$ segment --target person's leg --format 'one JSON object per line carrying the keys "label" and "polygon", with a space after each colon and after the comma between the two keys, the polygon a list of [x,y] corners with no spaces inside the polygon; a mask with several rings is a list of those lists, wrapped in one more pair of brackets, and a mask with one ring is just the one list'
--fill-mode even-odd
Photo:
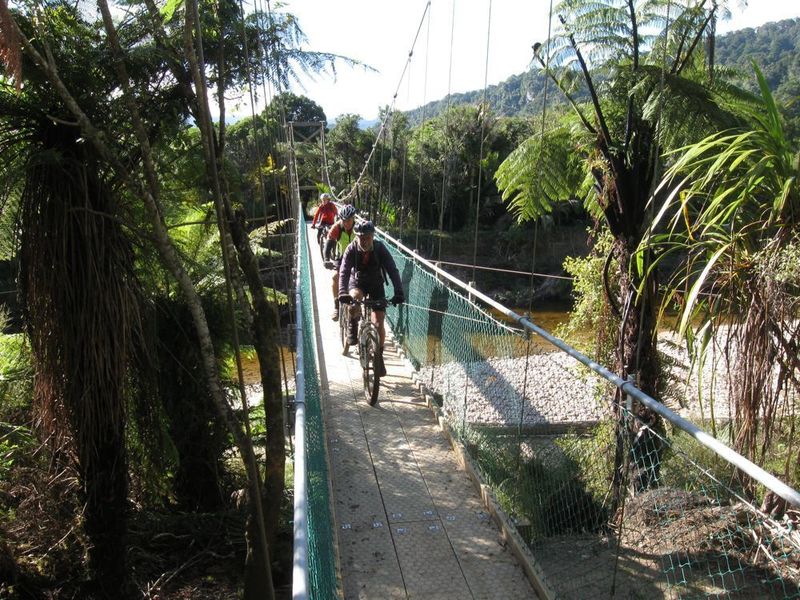
{"label": "person's leg", "polygon": [[[350,345],[354,345],[358,343],[358,327],[361,314],[360,307],[353,303],[349,308],[350,312],[350,329],[348,333],[348,342]],[[364,296],[364,292],[358,288],[351,288],[349,291],[350,296],[357,302],[363,300]]]}
{"label": "person's leg", "polygon": [[339,302],[338,295],[339,273],[337,268],[334,272],[332,279],[332,290],[334,301],[334,310],[332,316],[332,321],[337,321],[339,317]]}
{"label": "person's leg", "polygon": [[[385,318],[385,310],[379,310],[373,309],[371,318],[373,323],[378,331],[380,344],[380,348],[375,363],[375,367],[376,375],[381,377],[386,375],[386,371],[383,358],[383,351],[385,340],[385,328],[384,324]],[[368,298],[375,301],[385,300],[385,293],[382,281],[377,281],[371,287],[368,294]]]}
{"label": "person's leg", "polygon": [[372,321],[375,325],[379,333],[380,347],[376,360],[375,369],[378,376],[382,377],[387,374],[383,357],[383,353],[385,338],[385,329],[384,325],[385,315],[385,311],[381,310],[373,310],[372,315]]}
{"label": "person's leg", "polygon": [[385,341],[385,329],[384,325],[385,317],[385,311],[381,310],[372,310],[372,321],[375,325],[379,333],[381,348],[383,348]]}

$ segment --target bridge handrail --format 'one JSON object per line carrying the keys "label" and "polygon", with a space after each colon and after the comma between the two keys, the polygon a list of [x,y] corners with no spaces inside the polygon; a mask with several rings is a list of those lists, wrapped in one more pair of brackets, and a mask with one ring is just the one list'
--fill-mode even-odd
{"label": "bridge handrail", "polygon": [[[296,357],[296,388],[294,404],[295,412],[295,425],[294,429],[295,443],[294,470],[294,507],[293,511],[294,525],[292,594],[293,600],[305,600],[309,597],[308,550],[308,524],[307,513],[308,509],[307,494],[305,395],[305,364],[303,348],[303,311],[301,286],[302,262],[302,253],[299,247],[300,240],[298,238],[296,281]],[[299,236],[299,227],[304,226],[301,218],[297,224]]]}
{"label": "bridge handrail", "polygon": [[523,328],[540,336],[611,383],[625,394],[630,395],[677,427],[691,436],[700,444],[710,449],[728,462],[771,490],[792,505],[800,507],[800,493],[695,425],[674,412],[658,401],[636,387],[632,382],[625,380],[527,319],[437,266],[434,262],[420,256],[417,251],[409,248],[380,228],[375,228],[381,236],[418,262],[463,290],[469,295],[478,299],[520,324]]}

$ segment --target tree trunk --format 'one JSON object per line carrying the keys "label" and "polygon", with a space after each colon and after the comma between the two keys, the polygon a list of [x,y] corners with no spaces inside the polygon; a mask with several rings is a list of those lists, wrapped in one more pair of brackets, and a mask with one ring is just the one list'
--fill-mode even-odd
{"label": "tree trunk", "polygon": [[254,343],[260,363],[267,429],[266,486],[262,489],[259,478],[257,487],[253,486],[251,501],[251,514],[248,520],[248,549],[244,599],[274,598],[269,549],[272,545],[277,528],[284,484],[285,453],[280,370],[276,338],[271,325],[277,320],[266,300],[256,258],[252,251],[243,221],[239,221],[233,213],[229,200],[222,192],[220,170],[223,157],[216,154],[217,149],[210,112],[206,100],[206,86],[200,66],[204,64],[201,39],[197,39],[199,54],[197,58],[190,49],[189,24],[191,20],[195,30],[200,30],[196,2],[192,2],[187,12],[187,53],[198,93],[197,97],[208,172],[215,201],[222,246],[229,278],[237,263],[228,256],[226,240],[229,232],[237,252],[239,265],[243,270],[251,293],[255,314],[250,313],[251,308],[245,301],[242,305],[254,330]]}
{"label": "tree trunk", "polygon": [[126,555],[128,482],[127,463],[125,447],[124,422],[119,427],[109,430],[107,439],[90,445],[82,444],[79,450],[80,471],[85,495],[84,529],[91,543],[88,550],[89,576],[90,582],[89,593],[99,599],[114,599],[127,597],[125,585],[128,579]]}
{"label": "tree trunk", "polygon": [[[153,229],[153,240],[168,271],[175,277],[191,311],[198,338],[199,346],[210,392],[218,412],[232,434],[254,487],[260,490],[260,476],[254,468],[255,464],[252,446],[244,434],[235,415],[225,398],[217,369],[216,356],[202,305],[192,282],[185,270],[168,234],[159,204],[158,185],[145,129],[129,87],[127,76],[123,77],[122,86],[131,108],[131,115],[144,162],[147,186],[143,186],[130,172],[106,142],[110,137],[105,132],[98,130],[83,111],[58,75],[56,67],[41,55],[12,19],[11,26],[20,39],[25,50],[51,83],[70,111],[75,116],[82,133],[95,147],[100,155],[109,163],[123,182],[136,194],[142,198]],[[109,22],[107,3],[99,2],[105,20]],[[272,591],[270,586],[265,592],[270,595]]]}
{"label": "tree trunk", "polygon": [[89,585],[86,592],[97,598],[118,598],[125,594],[128,473],[125,443],[125,388],[129,358],[137,324],[137,299],[130,246],[118,222],[108,216],[116,214],[116,206],[93,153],[75,142],[74,129],[52,124],[47,136],[52,150],[63,162],[59,165],[34,165],[27,174],[22,196],[21,284],[36,371],[35,390],[39,423],[58,440],[68,439],[73,442],[85,509],[83,527],[89,539],[88,559]]}
{"label": "tree trunk", "polygon": [[[617,300],[620,313],[620,336],[615,357],[614,371],[624,379],[631,379],[638,388],[652,397],[656,397],[660,369],[656,345],[655,314],[655,276],[651,277],[638,296],[636,290],[643,285],[631,267],[631,259],[635,248],[630,247],[627,240],[617,238],[614,248],[619,267],[618,273],[620,294]],[[617,389],[614,401],[614,412],[617,418],[615,464],[613,484],[615,509],[620,506],[624,492],[623,487],[626,481],[631,485],[634,493],[639,493],[658,485],[664,427],[662,419],[654,412],[634,400],[629,411],[626,407],[626,397]]]}

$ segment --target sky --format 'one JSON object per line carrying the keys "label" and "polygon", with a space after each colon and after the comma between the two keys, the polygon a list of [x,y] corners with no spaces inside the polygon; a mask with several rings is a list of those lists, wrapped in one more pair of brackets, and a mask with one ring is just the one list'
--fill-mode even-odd
{"label": "sky", "polygon": [[[453,93],[483,89],[485,81],[495,84],[529,68],[533,43],[547,39],[549,0],[430,0],[430,31],[427,18],[423,20],[428,0],[285,0],[282,10],[294,14],[308,39],[305,48],[343,55],[373,66],[378,72],[338,65],[336,78],[326,74],[292,87],[292,92],[308,96],[323,107],[329,122],[344,113],[355,113],[366,119],[376,119],[380,107],[390,105],[396,92],[395,108],[408,110]],[[720,33],[793,17],[800,17],[800,2],[781,0],[753,0],[742,10],[739,0],[732,0],[732,18],[717,25]],[[409,63],[409,52],[419,29],[419,34]]]}

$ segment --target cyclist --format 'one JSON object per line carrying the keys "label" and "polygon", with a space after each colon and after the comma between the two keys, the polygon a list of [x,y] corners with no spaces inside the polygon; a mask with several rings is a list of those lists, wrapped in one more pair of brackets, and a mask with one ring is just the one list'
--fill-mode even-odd
{"label": "cyclist", "polygon": [[312,220],[311,228],[314,229],[319,221],[319,226],[317,234],[317,241],[321,244],[324,233],[325,226],[329,226],[334,223],[337,213],[336,205],[332,201],[331,195],[326,192],[319,195],[320,203],[316,210]]}
{"label": "cyclist", "polygon": [[[388,273],[394,287],[394,295],[390,301],[395,305],[403,303],[405,299],[400,275],[391,254],[381,242],[374,240],[375,227],[369,220],[355,226],[356,240],[347,247],[342,258],[339,277],[339,302],[349,304],[354,300],[359,301],[364,299],[379,300],[385,299],[384,284],[385,277],[384,272]],[[379,332],[381,353],[376,359],[376,374],[383,377],[386,373],[382,354],[385,337],[384,321],[385,317],[385,307],[373,307],[372,318]],[[352,306],[351,311],[350,329],[348,333],[348,343],[354,345],[358,343],[357,336],[360,313],[357,306]]]}
{"label": "cyclist", "polygon": [[332,321],[337,321],[339,317],[339,270],[342,255],[347,247],[355,238],[354,228],[356,211],[354,206],[348,204],[341,207],[338,213],[338,219],[328,232],[323,255],[326,261],[333,261],[334,270],[332,290],[334,298],[334,310],[332,316]]}

